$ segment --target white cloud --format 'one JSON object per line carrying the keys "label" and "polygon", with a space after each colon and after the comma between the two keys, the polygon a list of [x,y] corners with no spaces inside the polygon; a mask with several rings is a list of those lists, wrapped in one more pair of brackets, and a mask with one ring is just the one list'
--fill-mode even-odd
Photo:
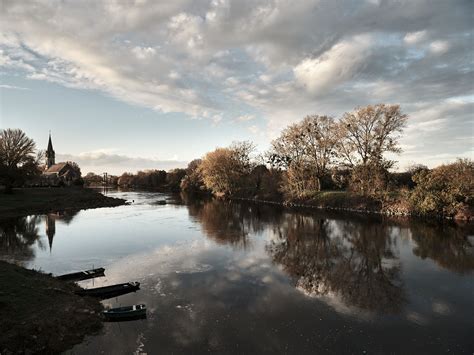
{"label": "white cloud", "polygon": [[429,47],[431,52],[438,55],[447,52],[449,48],[449,43],[446,41],[438,40],[432,42]]}
{"label": "white cloud", "polygon": [[0,84],[0,89],[4,89],[17,90],[31,90],[28,88],[22,87],[10,85],[4,84]]}
{"label": "white cloud", "polygon": [[365,60],[369,55],[369,51],[372,41],[369,35],[364,35],[351,38],[338,43],[315,59],[307,58],[300,62],[294,69],[294,74],[298,82],[304,86],[310,92],[316,94],[320,94],[331,89],[331,88],[351,79],[364,64]]}
{"label": "white cloud", "polygon": [[404,38],[405,43],[412,45],[421,42],[424,38],[425,40],[427,32],[423,30],[424,31],[411,32],[406,34]]}
{"label": "white cloud", "polygon": [[143,47],[137,46],[132,49],[133,54],[139,59],[143,59],[142,60],[151,58],[152,57],[156,54],[156,49],[151,47]]}

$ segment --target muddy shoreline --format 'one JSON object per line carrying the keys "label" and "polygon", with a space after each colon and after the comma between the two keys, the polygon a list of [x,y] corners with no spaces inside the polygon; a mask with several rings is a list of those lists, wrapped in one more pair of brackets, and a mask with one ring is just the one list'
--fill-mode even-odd
{"label": "muddy shoreline", "polygon": [[23,353],[60,353],[83,341],[86,335],[96,334],[102,329],[102,304],[96,299],[77,296],[74,292],[81,288],[75,284],[58,280],[51,275],[28,269],[2,261],[0,263],[0,353],[5,355]]}

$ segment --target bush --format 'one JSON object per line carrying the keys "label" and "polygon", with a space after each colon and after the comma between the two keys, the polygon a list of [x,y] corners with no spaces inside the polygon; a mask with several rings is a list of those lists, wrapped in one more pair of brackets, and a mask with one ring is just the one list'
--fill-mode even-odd
{"label": "bush", "polygon": [[410,200],[414,213],[421,215],[433,215],[445,217],[453,217],[467,219],[472,218],[474,182],[474,163],[468,159],[459,159],[456,163],[440,166],[430,171],[426,170],[422,170],[414,175],[413,181],[417,184],[410,196]]}
{"label": "bush", "polygon": [[385,195],[387,191],[389,178],[388,170],[384,167],[378,164],[370,163],[366,165],[359,165],[354,168],[349,181],[349,189],[354,192],[364,196],[381,197]]}

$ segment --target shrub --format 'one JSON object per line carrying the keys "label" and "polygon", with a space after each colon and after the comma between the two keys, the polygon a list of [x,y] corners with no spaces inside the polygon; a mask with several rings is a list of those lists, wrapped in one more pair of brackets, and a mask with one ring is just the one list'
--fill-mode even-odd
{"label": "shrub", "polygon": [[421,215],[432,215],[448,217],[454,217],[463,215],[465,220],[471,218],[472,214],[474,183],[474,163],[468,159],[459,159],[456,163],[440,166],[430,171],[426,170],[422,170],[414,175],[413,181],[417,184],[410,196],[410,200],[414,213]]}
{"label": "shrub", "polygon": [[389,174],[387,169],[379,164],[371,163],[365,165],[359,165],[354,168],[349,181],[349,189],[352,191],[364,196],[381,197],[385,195],[387,191],[389,178]]}

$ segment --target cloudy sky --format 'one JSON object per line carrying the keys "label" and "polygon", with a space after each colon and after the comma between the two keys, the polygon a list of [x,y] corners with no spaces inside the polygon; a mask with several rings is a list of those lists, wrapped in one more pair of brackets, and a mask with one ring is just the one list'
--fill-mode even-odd
{"label": "cloudy sky", "polygon": [[402,143],[404,154],[398,158],[400,169],[415,161],[431,166],[460,157],[473,157],[474,83],[473,1],[400,0],[238,1],[138,0],[68,1],[0,0],[0,127],[22,128],[44,150],[50,129],[58,159],[79,161],[83,171],[119,173],[147,168],[170,168],[183,165],[217,146],[225,146],[236,140],[253,140],[262,152],[283,127],[313,113],[337,116],[358,106],[379,103],[399,103],[410,118]]}

